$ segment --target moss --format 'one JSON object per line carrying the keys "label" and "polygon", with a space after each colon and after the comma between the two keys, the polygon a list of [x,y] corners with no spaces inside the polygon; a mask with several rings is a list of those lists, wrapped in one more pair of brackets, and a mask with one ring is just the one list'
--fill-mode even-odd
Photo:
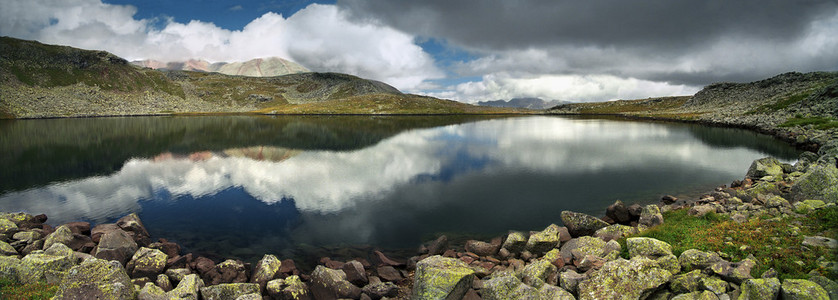
{"label": "moss", "polygon": [[20,284],[15,281],[0,278],[0,299],[11,300],[44,300],[51,299],[55,294],[57,289],[57,285],[40,282],[29,284]]}
{"label": "moss", "polygon": [[791,127],[812,125],[815,129],[824,130],[838,128],[838,121],[834,119],[826,117],[793,117],[795,118],[790,118],[783,123],[777,126],[780,127]]}

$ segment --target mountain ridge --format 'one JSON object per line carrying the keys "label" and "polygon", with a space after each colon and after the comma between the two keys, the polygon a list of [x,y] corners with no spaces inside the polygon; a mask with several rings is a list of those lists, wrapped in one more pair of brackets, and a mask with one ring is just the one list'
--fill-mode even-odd
{"label": "mountain ridge", "polygon": [[481,101],[477,102],[477,105],[484,106],[499,107],[516,108],[535,109],[539,110],[543,109],[547,109],[558,105],[572,103],[568,101],[554,100],[547,101],[536,97],[530,97],[526,98],[515,98],[508,100],[497,100]]}
{"label": "mountain ridge", "polygon": [[144,60],[132,61],[131,64],[158,70],[183,71],[216,72],[228,75],[232,75],[258,77],[269,77],[300,73],[312,72],[303,66],[289,60],[284,59],[280,57],[267,57],[265,58],[258,58],[242,62],[221,62],[211,63],[205,60],[199,59],[192,59],[184,61],[163,62],[156,60]]}

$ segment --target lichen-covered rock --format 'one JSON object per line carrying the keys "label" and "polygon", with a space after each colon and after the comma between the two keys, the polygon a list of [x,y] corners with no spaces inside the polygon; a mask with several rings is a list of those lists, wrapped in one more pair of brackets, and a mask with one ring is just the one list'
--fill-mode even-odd
{"label": "lichen-covered rock", "polygon": [[635,227],[618,224],[614,224],[597,230],[593,235],[604,240],[615,240],[635,234],[638,232],[637,228]]}
{"label": "lichen-covered rock", "polygon": [[787,207],[791,207],[790,203],[785,199],[779,196],[773,196],[766,200],[764,206],[767,208],[776,208]]}
{"label": "lichen-covered rock", "polygon": [[656,205],[647,205],[643,207],[638,223],[642,226],[647,227],[645,228],[653,227],[658,225],[663,224],[664,220],[659,207]]}
{"label": "lichen-covered rock", "polygon": [[57,243],[68,245],[73,239],[73,233],[67,226],[63,225],[58,227],[55,231],[47,236],[44,242],[44,249],[49,248],[52,244]]}
{"label": "lichen-covered rock", "polygon": [[132,278],[138,278],[143,277],[154,278],[165,270],[166,264],[168,258],[166,254],[159,250],[143,247],[136,251],[126,268],[131,275]]}
{"label": "lichen-covered rock", "polygon": [[744,281],[741,287],[741,293],[738,300],[750,300],[769,299],[767,300],[777,299],[781,286],[779,280],[776,278],[768,278],[766,279],[751,279]]}
{"label": "lichen-covered rock", "polygon": [[681,272],[681,267],[680,263],[678,259],[675,255],[670,254],[656,258],[655,260],[659,265],[660,267],[665,269],[669,271],[673,274],[677,274]]}
{"label": "lichen-covered rock", "polygon": [[308,287],[302,282],[298,276],[294,275],[281,279],[277,279],[269,281],[266,286],[267,293],[274,299],[301,300],[306,300],[311,298]]}
{"label": "lichen-covered rock", "polygon": [[17,257],[7,256],[0,256],[0,279],[9,280],[15,282],[19,281],[18,276],[19,271],[21,262]]}
{"label": "lichen-covered rock", "polygon": [[413,295],[413,299],[460,299],[471,287],[475,276],[473,271],[461,260],[436,255],[429,257],[418,262],[414,278]]}
{"label": "lichen-covered rock", "polygon": [[563,245],[560,250],[562,257],[569,258],[580,259],[587,255],[602,257],[604,253],[606,242],[598,238],[589,236],[583,236],[578,238],[572,239]]}
{"label": "lichen-covered rock", "polygon": [[41,238],[42,237],[41,233],[34,231],[29,230],[31,231],[24,231],[18,232],[13,235],[13,239],[15,240],[22,241],[29,243],[30,243]]}
{"label": "lichen-covered rock", "polygon": [[531,233],[526,245],[526,250],[534,254],[539,255],[558,247],[560,242],[559,237],[559,226],[552,224],[543,230],[543,231]]}
{"label": "lichen-covered rock", "polygon": [[690,249],[685,251],[680,255],[679,260],[683,271],[691,271],[697,269],[704,269],[709,267],[718,262],[722,261],[721,257],[718,256],[718,254],[710,252],[706,252],[694,249]]}
{"label": "lichen-covered rock", "polygon": [[809,167],[808,171],[797,180],[792,188],[794,199],[800,201],[808,199],[817,199],[822,200],[828,203],[834,203],[838,202],[838,169],[833,165],[814,165]]}
{"label": "lichen-covered rock", "polygon": [[315,299],[335,299],[346,298],[357,299],[361,293],[361,289],[347,281],[345,273],[341,270],[334,270],[320,265],[319,264],[311,274],[311,284],[310,289]]}
{"label": "lichen-covered rock", "polygon": [[714,276],[709,276],[711,277],[702,278],[699,286],[701,289],[710,291],[718,295],[720,295],[727,292],[729,284],[725,281],[719,278]]}
{"label": "lichen-covered rock", "polygon": [[213,277],[212,285],[215,285],[225,283],[243,283],[247,282],[247,276],[245,267],[243,262],[236,260],[228,259],[223,262],[216,265],[215,270],[218,275]]}
{"label": "lichen-covered rock", "polygon": [[149,234],[139,217],[136,213],[131,213],[131,214],[124,216],[117,221],[116,225],[123,230],[130,233],[134,241],[146,247],[149,243]]}
{"label": "lichen-covered rock", "polygon": [[46,281],[49,275],[56,275],[56,279],[60,279],[64,272],[70,269],[73,265],[70,257],[52,255],[41,253],[32,253],[21,259],[21,263],[18,275],[20,283],[29,284],[37,283],[39,281]]}
{"label": "lichen-covered rock", "polygon": [[[507,273],[500,276],[494,276],[483,283],[482,295],[484,300],[496,300],[519,299],[541,299],[538,290],[525,284],[515,276]],[[444,298],[440,297],[436,298],[418,298],[414,296],[414,299],[460,299],[459,297],[455,298]]]}
{"label": "lichen-covered rock", "polygon": [[675,293],[679,294],[684,293],[689,293],[693,292],[698,291],[701,285],[701,281],[707,277],[699,270],[694,270],[687,273],[681,274],[674,276],[670,283],[670,290]]}
{"label": "lichen-covered rock", "polygon": [[19,254],[16,249],[9,244],[3,241],[0,241],[0,256],[15,256]]}
{"label": "lichen-covered rock", "polygon": [[567,228],[571,236],[577,237],[593,235],[599,229],[609,226],[608,223],[600,219],[586,214],[569,211],[561,211],[561,220]]}
{"label": "lichen-covered rock", "polygon": [[541,300],[542,299],[559,300],[575,300],[575,297],[569,292],[559,287],[550,284],[546,284],[537,290]]}
{"label": "lichen-covered rock", "polygon": [[710,268],[711,271],[727,281],[733,282],[739,284],[748,279],[752,279],[751,272],[752,268],[756,266],[756,261],[747,258],[737,263],[731,263],[723,260],[713,264]]}
{"label": "lichen-covered rock", "polygon": [[14,232],[18,230],[18,225],[13,222],[9,220],[4,218],[0,218],[0,234],[13,234]]}
{"label": "lichen-covered rock", "polygon": [[628,238],[626,242],[630,258],[638,256],[645,257],[652,259],[656,259],[659,257],[672,255],[672,249],[671,245],[665,242],[653,238],[639,237],[634,238]]}
{"label": "lichen-covered rock", "polygon": [[204,283],[202,279],[196,274],[190,274],[183,277],[178,284],[173,290],[166,293],[170,299],[179,299],[196,300],[198,299],[200,290],[204,287]]}
{"label": "lichen-covered rock", "polygon": [[717,295],[709,291],[694,291],[694,292],[682,294],[674,296],[671,300],[718,300],[719,298]]}
{"label": "lichen-covered rock", "polygon": [[750,188],[746,191],[748,195],[755,198],[761,195],[778,195],[781,193],[778,187],[774,183],[764,181],[760,181],[755,184]]}
{"label": "lichen-covered rock", "polygon": [[241,296],[254,293],[259,294],[259,285],[254,283],[228,283],[224,284],[220,284],[201,288],[200,293],[204,300],[220,300],[235,299]]}
{"label": "lichen-covered rock", "polygon": [[156,279],[154,283],[159,287],[165,292],[172,291],[173,287],[172,283],[168,276],[164,274],[159,274]]}
{"label": "lichen-covered rock", "polygon": [[502,245],[502,248],[505,249],[511,253],[515,254],[519,253],[525,249],[527,243],[528,237],[522,232],[513,231],[508,234],[505,241]]}
{"label": "lichen-covered rock", "polygon": [[572,270],[568,270],[563,272],[559,274],[559,283],[562,288],[574,294],[577,294],[579,284],[588,277],[584,274],[580,274]]}
{"label": "lichen-covered rock", "polygon": [[815,200],[810,199],[806,200],[800,201],[794,203],[794,207],[795,211],[808,213],[814,210],[823,208],[826,204],[826,203],[820,200]]}
{"label": "lichen-covered rock", "polygon": [[250,282],[258,284],[260,292],[264,292],[267,282],[273,279],[279,270],[281,266],[281,262],[275,255],[265,254],[262,259],[258,262],[251,278]]}
{"label": "lichen-covered rock", "polygon": [[816,283],[822,287],[829,295],[831,300],[838,300],[838,283],[820,275],[812,276],[809,279],[809,280]]}
{"label": "lichen-covered rock", "polygon": [[170,268],[165,271],[165,276],[166,274],[169,278],[171,280],[176,284],[180,282],[185,276],[190,274],[191,273],[189,269],[183,268]]}
{"label": "lichen-covered rock", "polygon": [[115,260],[124,265],[131,259],[133,255],[138,249],[136,242],[125,231],[119,230],[113,230],[105,233],[102,236],[93,255],[97,258],[107,260]]}
{"label": "lichen-covered rock", "polygon": [[557,271],[557,267],[549,261],[545,260],[538,260],[525,266],[522,272],[522,281],[526,284],[535,288],[539,288],[545,284],[548,279],[548,277],[556,275]]}
{"label": "lichen-covered rock", "polygon": [[153,283],[147,282],[139,292],[137,296],[137,300],[169,300],[169,298],[164,290]]}
{"label": "lichen-covered rock", "polygon": [[712,205],[706,204],[704,205],[697,205],[690,208],[688,212],[688,215],[695,217],[700,217],[705,215],[708,213],[712,212],[716,212],[716,207]]}
{"label": "lichen-covered rock", "polygon": [[783,173],[782,163],[773,157],[767,157],[759,159],[753,161],[748,170],[746,176],[748,178],[754,179],[758,179],[767,176],[775,176],[782,175]]}
{"label": "lichen-covered rock", "polygon": [[798,279],[785,279],[781,286],[781,298],[788,300],[830,300],[829,295],[825,289],[816,283],[808,280]]}
{"label": "lichen-covered rock", "polygon": [[129,299],[134,297],[134,286],[125,270],[119,263],[106,261],[99,259],[88,259],[68,271],[66,276],[62,279],[57,291],[53,299]]}
{"label": "lichen-covered rock", "polygon": [[592,273],[589,278],[579,283],[579,299],[638,299],[647,296],[669,281],[672,276],[670,272],[662,268],[655,262],[647,258],[635,257],[630,260],[620,259],[608,262],[600,269]]}

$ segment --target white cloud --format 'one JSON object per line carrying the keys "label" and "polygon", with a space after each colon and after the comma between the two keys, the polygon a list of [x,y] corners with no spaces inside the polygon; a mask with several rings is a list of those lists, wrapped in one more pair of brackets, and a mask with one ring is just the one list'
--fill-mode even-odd
{"label": "white cloud", "polygon": [[445,91],[429,93],[433,96],[447,98],[465,102],[475,102],[484,100],[507,99],[519,97],[536,97],[544,99],[580,102],[599,101],[619,99],[635,99],[659,96],[674,95],[689,95],[698,91],[699,87],[672,84],[632,78],[623,78],[610,75],[552,75],[548,74],[523,76],[500,72],[483,76],[482,81],[473,81],[459,84]]}
{"label": "white cloud", "polygon": [[213,61],[243,61],[260,57],[278,56],[296,61],[315,71],[327,71],[347,73],[386,82],[400,89],[413,89],[426,79],[442,77],[442,73],[434,66],[433,58],[413,43],[412,36],[385,26],[348,20],[340,9],[333,5],[311,5],[287,18],[275,13],[269,12],[252,21],[241,30],[232,31],[221,28],[211,23],[195,20],[184,24],[168,19],[162,29],[153,28],[151,20],[134,20],[136,9],[130,6],[104,4],[97,0],[48,0],[28,1],[0,0],[3,8],[0,13],[0,34],[89,49],[105,50],[130,60],[153,59],[164,61],[180,61],[197,58]]}

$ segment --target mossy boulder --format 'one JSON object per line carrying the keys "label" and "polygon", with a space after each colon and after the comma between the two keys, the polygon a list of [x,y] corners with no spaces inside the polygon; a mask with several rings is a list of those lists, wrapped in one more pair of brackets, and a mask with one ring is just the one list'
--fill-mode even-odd
{"label": "mossy boulder", "polygon": [[694,292],[676,295],[669,300],[718,300],[719,298],[717,295],[709,291],[694,291]]}
{"label": "mossy boulder", "polygon": [[783,198],[784,197],[777,196],[773,196],[766,200],[764,206],[767,208],[774,208],[791,207],[790,202]]}
{"label": "mossy boulder", "polygon": [[345,273],[341,270],[336,270],[325,267],[319,264],[311,274],[311,284],[310,289],[315,299],[337,299],[346,298],[357,299],[361,293],[361,289],[347,281]]}
{"label": "mossy boulder", "polygon": [[789,300],[826,300],[830,299],[829,295],[825,289],[816,283],[808,280],[798,279],[785,279],[781,286],[781,298]]}
{"label": "mossy boulder", "polygon": [[741,287],[741,293],[738,300],[756,300],[765,299],[770,300],[777,299],[779,294],[781,285],[779,279],[775,278],[767,278],[763,279],[751,279],[744,281]]}
{"label": "mossy boulder", "polygon": [[15,248],[9,244],[3,241],[0,241],[0,256],[15,256],[19,254]]}
{"label": "mossy boulder", "polygon": [[562,257],[567,258],[581,259],[586,255],[590,255],[598,257],[602,257],[604,255],[605,247],[607,243],[601,239],[589,236],[583,236],[578,238],[572,239],[566,243],[561,248],[561,253]]}
{"label": "mossy boulder", "polygon": [[89,259],[74,267],[69,270],[61,282],[53,299],[130,299],[134,297],[134,286],[125,270],[119,263],[96,259]]}
{"label": "mossy boulder", "polygon": [[[482,294],[484,300],[496,300],[519,299],[540,299],[539,293],[537,289],[525,284],[519,279],[511,274],[507,273],[494,276],[490,279],[484,282]],[[459,297],[455,298],[446,298],[442,297],[428,298],[417,298],[414,293],[414,299],[460,299]]]}
{"label": "mossy boulder", "polygon": [[265,254],[261,260],[257,264],[250,281],[259,285],[260,291],[264,291],[268,281],[272,280],[281,267],[281,262],[275,255]]}
{"label": "mossy boulder", "polygon": [[608,223],[598,218],[582,213],[567,211],[562,211],[560,216],[563,223],[567,228],[571,236],[576,237],[587,236],[595,234],[596,231],[610,225]]}
{"label": "mossy boulder", "polygon": [[659,266],[656,262],[647,258],[635,257],[630,260],[620,259],[608,262],[599,270],[592,273],[589,278],[579,283],[579,299],[640,299],[649,295],[672,278],[672,274]]}
{"label": "mossy boulder", "polygon": [[143,277],[154,278],[163,272],[166,266],[168,256],[160,250],[143,247],[136,251],[126,268],[131,275],[132,278],[138,278]]}
{"label": "mossy boulder", "polygon": [[251,294],[260,294],[259,285],[254,283],[229,283],[225,284],[221,284],[200,288],[202,299],[207,300],[217,300],[236,299],[241,296]]}
{"label": "mossy boulder", "polygon": [[767,176],[777,176],[783,174],[783,170],[782,163],[774,157],[766,157],[760,159],[754,160],[750,166],[747,172],[746,177],[753,179],[758,179]]}
{"label": "mossy boulder", "polygon": [[558,247],[560,242],[559,235],[559,227],[555,224],[551,224],[541,232],[532,232],[530,235],[526,245],[526,250],[536,255],[540,255]]}
{"label": "mossy boulder", "polygon": [[636,227],[618,224],[614,224],[597,230],[593,235],[604,240],[615,240],[633,235],[639,232]]}
{"label": "mossy boulder", "polygon": [[0,256],[0,279],[10,280],[15,282],[19,281],[18,275],[20,267],[21,261],[17,257],[9,256]]}
{"label": "mossy boulder", "polygon": [[825,207],[826,203],[820,200],[814,200],[810,199],[808,200],[799,201],[794,203],[794,208],[796,212],[803,213],[807,213]]}
{"label": "mossy boulder", "polygon": [[67,226],[63,225],[58,227],[55,231],[47,236],[44,242],[44,249],[48,248],[53,245],[51,244],[60,243],[68,246],[73,239],[73,233]]}
{"label": "mossy boulder", "polygon": [[170,298],[179,299],[198,300],[200,289],[204,287],[204,281],[196,274],[190,274],[183,277],[175,288],[171,291],[167,292],[167,296]]}
{"label": "mossy boulder", "polygon": [[760,181],[755,184],[749,189],[747,191],[747,195],[755,198],[761,195],[779,195],[780,191],[778,187],[774,184],[770,182]]}
{"label": "mossy boulder", "polygon": [[523,232],[513,231],[508,234],[501,248],[505,249],[511,253],[515,254],[519,253],[525,249],[528,240],[528,236]]}
{"label": "mossy boulder", "polygon": [[281,279],[270,280],[266,285],[267,293],[274,299],[289,299],[302,300],[311,298],[308,287],[301,280],[298,276],[294,275]]}
{"label": "mossy boulder", "polygon": [[418,262],[414,278],[414,283],[412,295],[413,299],[460,299],[471,287],[475,276],[473,271],[461,260],[436,255],[429,257]]}
{"label": "mossy boulder", "polygon": [[13,239],[15,240],[22,241],[29,243],[30,243],[41,238],[42,234],[38,232],[29,230],[31,231],[24,231],[18,232],[13,235]]}
{"label": "mossy boulder", "polygon": [[9,220],[4,218],[0,218],[0,234],[14,234],[18,229],[18,225],[13,222]]}
{"label": "mossy boulder", "polygon": [[526,284],[535,288],[540,288],[545,284],[549,277],[555,276],[558,270],[550,261],[541,259],[543,260],[538,260],[525,266],[521,274],[522,278],[522,282]]}
{"label": "mossy boulder", "polygon": [[718,254],[710,252],[706,252],[694,249],[690,249],[683,252],[679,257],[679,261],[683,270],[688,272],[694,270],[699,269],[699,270],[707,268],[718,262],[722,261],[721,257]]}
{"label": "mossy boulder", "polygon": [[13,222],[14,223],[19,226],[25,223],[29,223],[35,219],[35,217],[29,214],[22,212],[17,212],[15,213],[0,213],[0,219],[6,219]]}
{"label": "mossy boulder", "polygon": [[822,165],[818,164],[809,167],[808,171],[797,180],[792,188],[792,192],[795,200],[801,201],[807,199],[817,199],[822,200],[828,203],[834,203],[838,202],[838,169],[833,165]]}
{"label": "mossy boulder", "polygon": [[670,290],[673,292],[678,294],[683,293],[689,293],[693,292],[698,291],[701,285],[701,281],[708,277],[699,270],[694,270],[687,273],[681,274],[674,276],[670,283]]}
{"label": "mossy boulder", "polygon": [[561,300],[575,300],[575,297],[569,292],[559,287],[552,285],[546,284],[537,290],[541,300],[542,299]]}
{"label": "mossy boulder", "polygon": [[629,238],[625,241],[628,249],[630,258],[638,256],[654,259],[664,256],[672,255],[672,249],[671,245],[665,242],[653,238],[639,237],[634,238]]}
{"label": "mossy boulder", "polygon": [[671,254],[656,258],[655,260],[660,266],[660,267],[665,269],[669,271],[673,274],[678,274],[681,270],[681,266],[677,256]]}
{"label": "mossy boulder", "polygon": [[822,287],[830,296],[830,300],[838,300],[838,283],[827,278],[823,276],[818,275],[816,276],[810,276],[809,280],[816,283]]}
{"label": "mossy boulder", "polygon": [[700,285],[699,287],[704,290],[707,290],[719,295],[727,292],[729,286],[728,282],[725,281],[715,276],[710,276],[701,279]]}
{"label": "mossy boulder", "polygon": [[[31,253],[22,259],[18,275],[20,283],[31,284],[41,281],[47,281],[48,277],[53,276],[49,279],[60,279],[64,272],[70,269],[73,265],[70,257],[52,255],[41,253]],[[49,280],[53,282],[58,280]]]}

